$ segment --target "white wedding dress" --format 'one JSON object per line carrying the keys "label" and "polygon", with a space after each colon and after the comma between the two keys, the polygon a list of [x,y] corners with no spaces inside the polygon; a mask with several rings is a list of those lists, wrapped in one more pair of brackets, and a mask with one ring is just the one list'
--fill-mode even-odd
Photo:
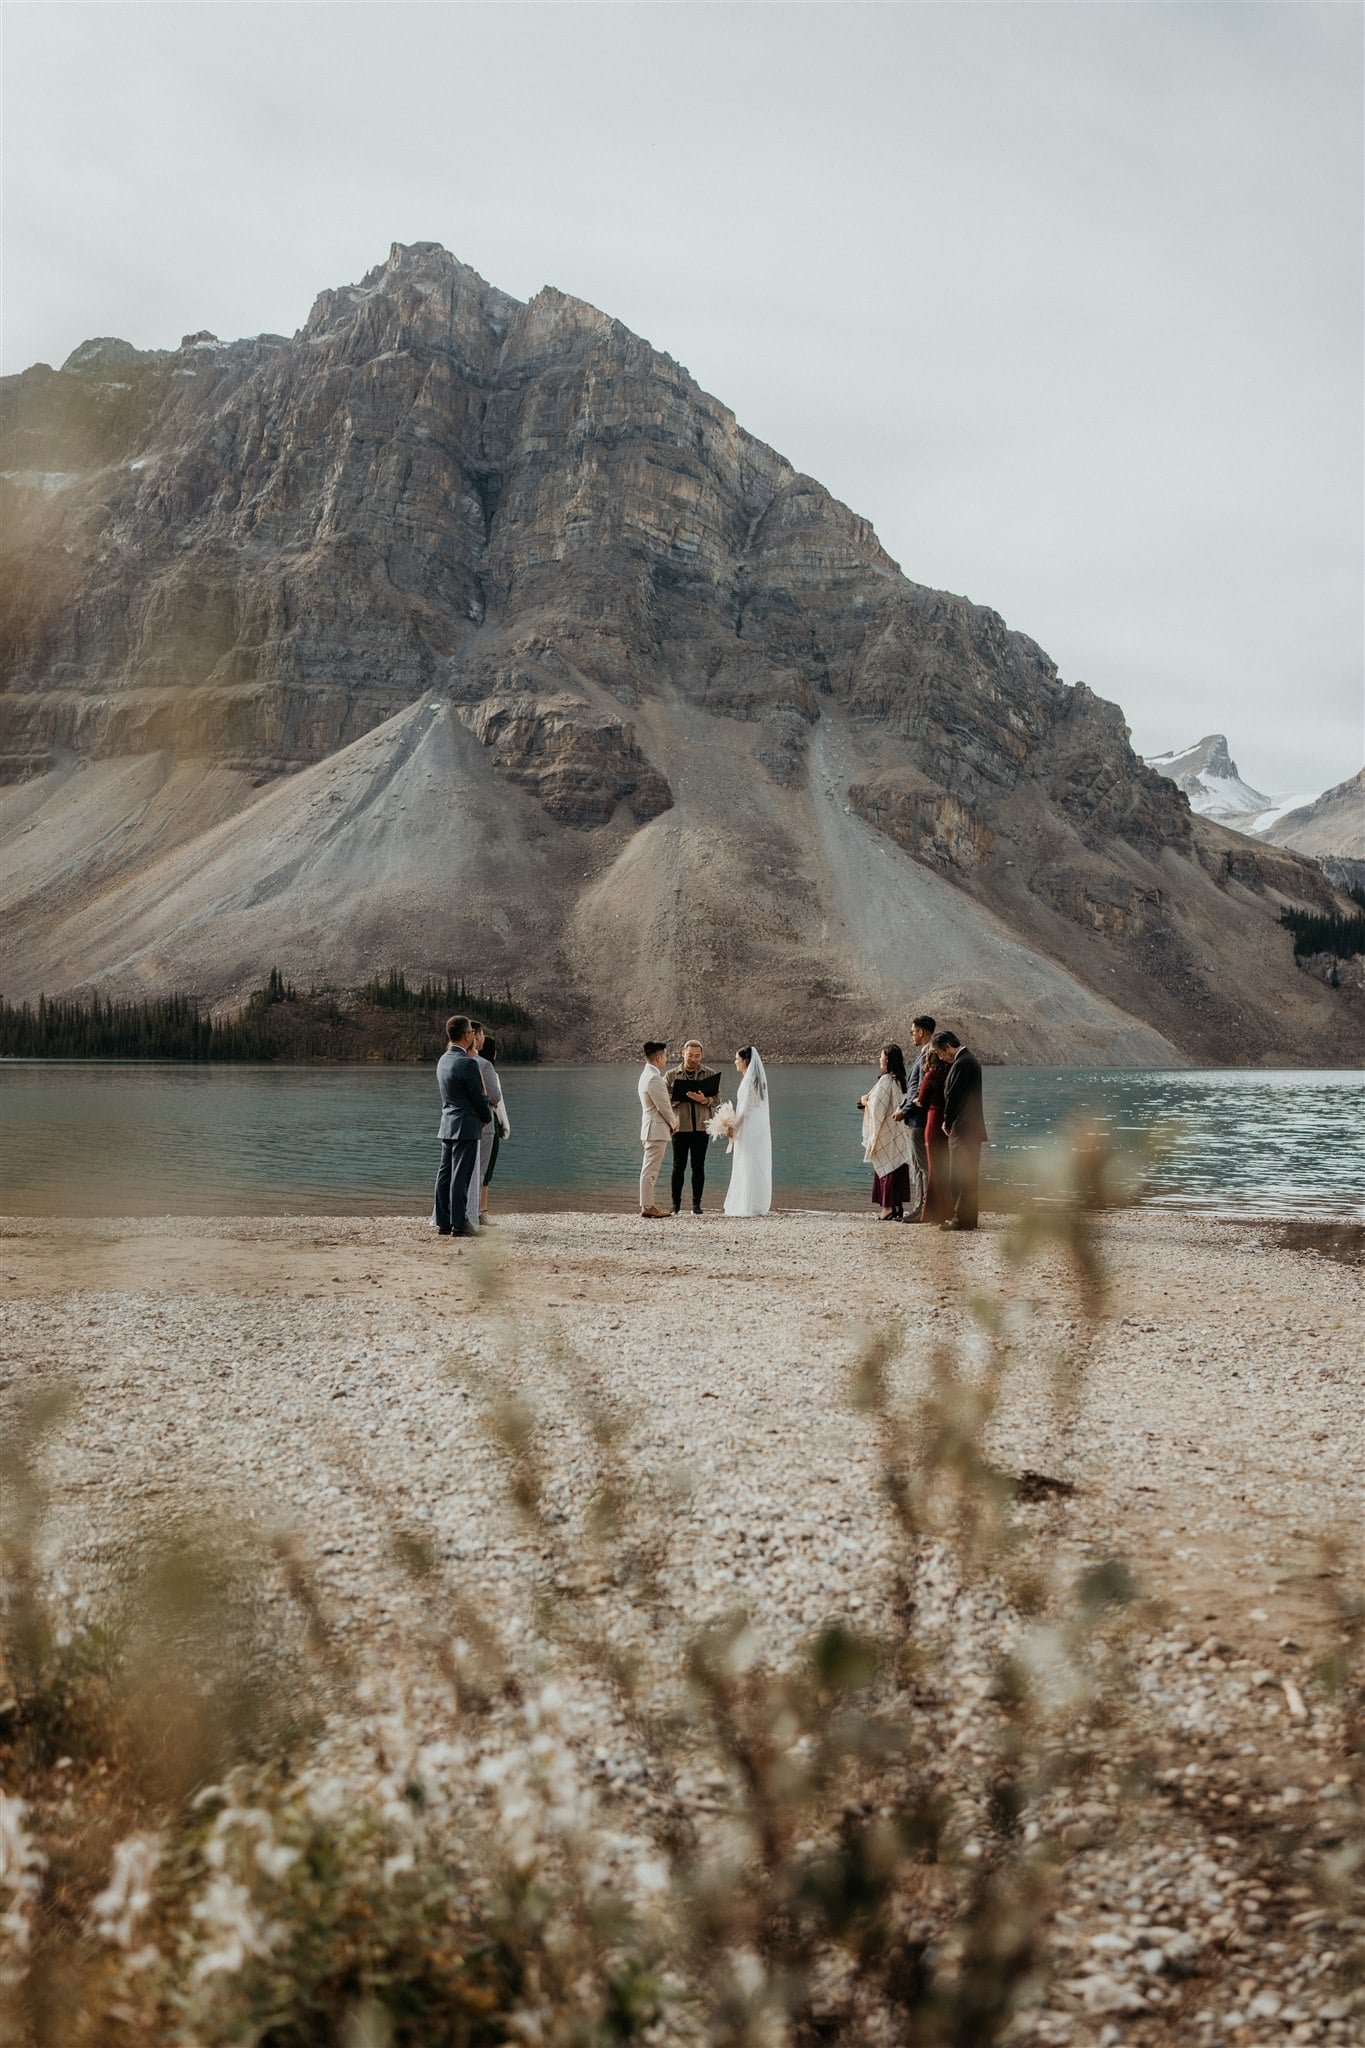
{"label": "white wedding dress", "polygon": [[733,1143],[733,1158],[730,1181],[724,1202],[724,1213],[734,1216],[768,1215],[772,1204],[772,1162],[770,1112],[766,1076],[761,1058],[755,1048],[738,1090],[736,1102],[737,1125]]}

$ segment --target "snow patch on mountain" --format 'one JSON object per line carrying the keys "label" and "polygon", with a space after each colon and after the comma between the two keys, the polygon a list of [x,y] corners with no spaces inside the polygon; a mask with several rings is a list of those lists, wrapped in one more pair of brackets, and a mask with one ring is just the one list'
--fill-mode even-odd
{"label": "snow patch on mountain", "polygon": [[1242,781],[1224,735],[1214,733],[1183,749],[1148,759],[1149,765],[1184,789],[1194,811],[1218,818],[1240,814],[1260,813],[1270,808],[1276,800]]}
{"label": "snow patch on mountain", "polygon": [[1194,812],[1251,835],[1262,835],[1293,810],[1313,801],[1316,793],[1266,794],[1244,781],[1230,755],[1226,736],[1212,733],[1187,748],[1148,758],[1147,764],[1184,789]]}
{"label": "snow patch on mountain", "polygon": [[1273,800],[1273,807],[1257,816],[1253,828],[1257,834],[1264,834],[1269,832],[1293,812],[1317,803],[1320,793],[1315,791],[1308,793],[1297,793]]}

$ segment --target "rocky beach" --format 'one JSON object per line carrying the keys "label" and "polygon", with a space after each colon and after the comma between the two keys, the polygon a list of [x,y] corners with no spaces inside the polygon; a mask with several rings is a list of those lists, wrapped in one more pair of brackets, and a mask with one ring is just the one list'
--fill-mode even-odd
{"label": "rocky beach", "polygon": [[[739,1781],[686,1747],[666,1765],[649,1716],[571,1654],[545,1603],[620,1642],[629,1579],[593,1546],[587,1517],[605,1455],[622,1478],[620,1510],[647,1532],[649,1681],[663,1698],[700,1632],[744,1609],[753,1666],[783,1672],[830,1626],[886,1641],[902,1627],[936,1646],[918,1723],[957,1819],[939,1863],[964,1872],[995,1853],[982,1794],[999,1740],[999,1661],[1061,1623],[1075,1586],[1121,1571],[1123,1615],[1100,1660],[1109,1726],[1084,1769],[1048,1781],[1021,1825],[1055,1849],[1037,1946],[1009,2038],[1092,2045],[1348,2041],[1361,1932],[1340,1892],[1361,1827],[1348,1699],[1323,1678],[1346,1655],[1341,1614],[1358,1579],[1364,1446],[1359,1226],[1230,1222],[1150,1210],[1104,1215],[1079,1239],[994,1218],[971,1240],[817,1212],[649,1223],[579,1214],[504,1216],[473,1248],[436,1242],[419,1221],[350,1219],[8,1220],[2,1246],[6,1410],[60,1384],[76,1397],[41,1451],[43,1563],[73,1603],[98,1602],[136,1531],[190,1510],[238,1533],[287,1531],[328,1632],[361,1676],[354,1690],[325,1699],[321,1753],[358,1786],[381,1774],[379,1729],[400,1716],[416,1755],[450,1740],[459,1717],[429,1669],[434,1582],[405,1570],[393,1530],[406,1529],[460,1610],[498,1633],[519,1676],[509,1700],[544,1682],[559,1687],[564,1755],[608,1864],[674,1854],[680,1829],[723,1833]],[[896,1561],[902,1535],[886,1485],[887,1415],[901,1417],[908,1459],[947,1385],[967,1407],[987,1381],[999,1392],[982,1419],[982,1468],[1006,1481],[1014,1535],[976,1568],[925,1492],[910,1615]],[[871,1348],[881,1360],[886,1411],[854,1399]],[[652,2039],[706,2039],[682,2008]],[[263,1596],[288,1626],[289,1595],[274,1582]]]}

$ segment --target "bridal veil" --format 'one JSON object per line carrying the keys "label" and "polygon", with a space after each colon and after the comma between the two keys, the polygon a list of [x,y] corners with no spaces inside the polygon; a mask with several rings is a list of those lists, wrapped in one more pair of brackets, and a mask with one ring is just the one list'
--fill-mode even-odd
{"label": "bridal veil", "polygon": [[772,1164],[770,1112],[766,1074],[758,1048],[750,1047],[748,1064],[738,1089],[736,1107],[739,1123],[735,1138],[730,1184],[724,1202],[725,1214],[738,1216],[768,1214],[772,1204]]}

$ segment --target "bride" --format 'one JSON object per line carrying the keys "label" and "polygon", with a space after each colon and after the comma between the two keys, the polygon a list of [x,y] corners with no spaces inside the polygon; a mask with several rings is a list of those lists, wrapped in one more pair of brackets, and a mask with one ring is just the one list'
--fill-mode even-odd
{"label": "bride", "polygon": [[737,1093],[735,1122],[732,1142],[733,1162],[730,1181],[724,1202],[724,1213],[735,1216],[766,1215],[772,1208],[772,1163],[769,1101],[764,1067],[758,1051],[752,1044],[736,1052],[734,1065],[741,1078]]}

